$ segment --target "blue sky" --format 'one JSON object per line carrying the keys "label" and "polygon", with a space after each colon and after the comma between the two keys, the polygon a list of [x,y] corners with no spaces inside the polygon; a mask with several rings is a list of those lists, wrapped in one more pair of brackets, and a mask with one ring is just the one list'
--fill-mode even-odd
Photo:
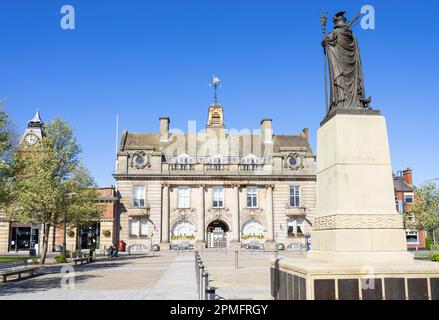
{"label": "blue sky", "polygon": [[[197,120],[199,130],[205,125],[208,107],[212,100],[212,90],[208,85],[213,74],[220,76],[223,82],[219,99],[225,109],[225,121],[229,128],[258,128],[261,118],[272,118],[275,133],[297,133],[309,126],[312,145],[315,151],[317,129],[324,114],[323,69],[319,12],[326,9],[330,16],[343,9],[352,17],[366,4],[374,5],[376,13],[376,30],[362,30],[358,24],[354,29],[360,44],[367,94],[372,96],[372,106],[386,115],[394,170],[412,167],[416,184],[439,176],[438,83],[439,66],[438,57],[437,15],[439,5],[438,1],[357,1],[349,0],[319,1],[263,0],[200,0],[110,1],[2,0],[0,4],[0,98],[7,98],[6,108],[21,133],[35,112],[35,107],[40,107],[44,120],[61,117],[75,128],[76,136],[83,149],[83,160],[101,186],[114,184],[111,174],[114,167],[115,114],[120,114],[120,127],[135,132],[158,132],[158,117],[165,115],[171,117],[171,128],[187,128],[187,120]],[[76,8],[76,30],[62,30],[60,8],[67,3]]]}

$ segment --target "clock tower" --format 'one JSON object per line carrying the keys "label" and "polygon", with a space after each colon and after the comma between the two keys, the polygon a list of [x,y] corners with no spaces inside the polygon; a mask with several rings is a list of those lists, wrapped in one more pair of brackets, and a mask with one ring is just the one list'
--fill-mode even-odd
{"label": "clock tower", "polygon": [[39,140],[43,138],[44,134],[43,129],[44,124],[41,118],[39,110],[37,109],[36,113],[33,119],[28,122],[28,125],[21,139],[19,144],[21,148],[25,150],[28,149],[32,148]]}

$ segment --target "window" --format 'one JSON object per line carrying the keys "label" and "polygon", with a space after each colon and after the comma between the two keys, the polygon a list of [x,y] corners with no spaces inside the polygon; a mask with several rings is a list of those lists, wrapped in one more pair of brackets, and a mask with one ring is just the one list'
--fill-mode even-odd
{"label": "window", "polygon": [[224,206],[224,188],[220,186],[216,187],[213,187],[213,207],[216,208],[223,208]]}
{"label": "window", "polygon": [[258,191],[257,187],[253,186],[249,186],[248,188],[247,186],[247,207],[250,208],[257,208],[258,204],[257,199],[258,201]]}
{"label": "window", "polygon": [[145,207],[145,186],[134,186],[133,193],[133,207],[141,208]]}
{"label": "window", "polygon": [[130,237],[144,237],[148,236],[148,228],[149,230],[148,218],[144,217],[132,217],[131,216],[129,226],[130,224],[129,232],[130,230]]}
{"label": "window", "polygon": [[413,194],[411,193],[407,194],[404,195],[405,199],[405,203],[408,204],[413,204]]}
{"label": "window", "polygon": [[414,214],[412,213],[408,213],[407,216],[407,221],[412,222],[414,222]]}
{"label": "window", "polygon": [[416,231],[406,231],[406,237],[407,243],[419,243],[418,236],[418,232]]}
{"label": "window", "polygon": [[192,223],[186,220],[181,220],[177,222],[176,222],[173,227],[171,231],[171,235],[176,239],[185,238],[194,238],[195,236],[195,229]]}
{"label": "window", "polygon": [[287,228],[288,226],[287,233],[288,237],[304,236],[304,219],[302,218],[297,218],[295,219],[289,219],[287,222]]}
{"label": "window", "polygon": [[179,164],[190,164],[192,163],[192,159],[189,155],[182,153],[184,154],[179,155],[176,160],[177,160],[178,165]]}
{"label": "window", "polygon": [[210,158],[210,163],[213,164],[225,164],[227,161],[226,157],[224,157],[221,155],[216,155]]}
{"label": "window", "polygon": [[258,164],[259,162],[259,158],[256,156],[252,154],[250,154],[242,158],[242,163],[247,164]]}
{"label": "window", "polygon": [[293,207],[300,207],[300,187],[298,186],[290,186],[290,206]]}
{"label": "window", "polygon": [[178,188],[178,208],[189,208],[190,206],[190,187],[186,186],[184,186]]}

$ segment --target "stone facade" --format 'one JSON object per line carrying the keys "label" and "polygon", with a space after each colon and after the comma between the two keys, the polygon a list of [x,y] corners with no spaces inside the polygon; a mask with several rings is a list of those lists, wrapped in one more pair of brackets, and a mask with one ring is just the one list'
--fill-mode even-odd
{"label": "stone facade", "polygon": [[121,239],[130,247],[140,245],[148,249],[157,244],[164,250],[171,248],[231,247],[235,248],[260,246],[266,249],[274,248],[276,243],[284,244],[288,248],[304,249],[305,236],[310,234],[316,202],[315,156],[309,145],[307,129],[297,135],[273,135],[272,120],[263,119],[259,130],[227,130],[224,123],[224,112],[221,105],[215,104],[209,107],[206,129],[196,133],[194,125],[189,122],[189,132],[169,130],[170,119],[166,117],[160,118],[160,133],[137,133],[123,132],[117,159],[117,170],[114,175],[120,200],[119,205],[120,222],[118,231]]}

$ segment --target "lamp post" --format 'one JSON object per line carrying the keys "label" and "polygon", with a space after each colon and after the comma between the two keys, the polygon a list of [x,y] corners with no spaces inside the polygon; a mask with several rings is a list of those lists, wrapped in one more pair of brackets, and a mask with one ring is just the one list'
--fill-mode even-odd
{"label": "lamp post", "polygon": [[[64,219],[63,236],[63,244],[62,253],[65,258],[66,255],[66,247],[67,227],[67,211],[64,211]],[[66,198],[70,198],[77,193],[68,193],[66,196]]]}

